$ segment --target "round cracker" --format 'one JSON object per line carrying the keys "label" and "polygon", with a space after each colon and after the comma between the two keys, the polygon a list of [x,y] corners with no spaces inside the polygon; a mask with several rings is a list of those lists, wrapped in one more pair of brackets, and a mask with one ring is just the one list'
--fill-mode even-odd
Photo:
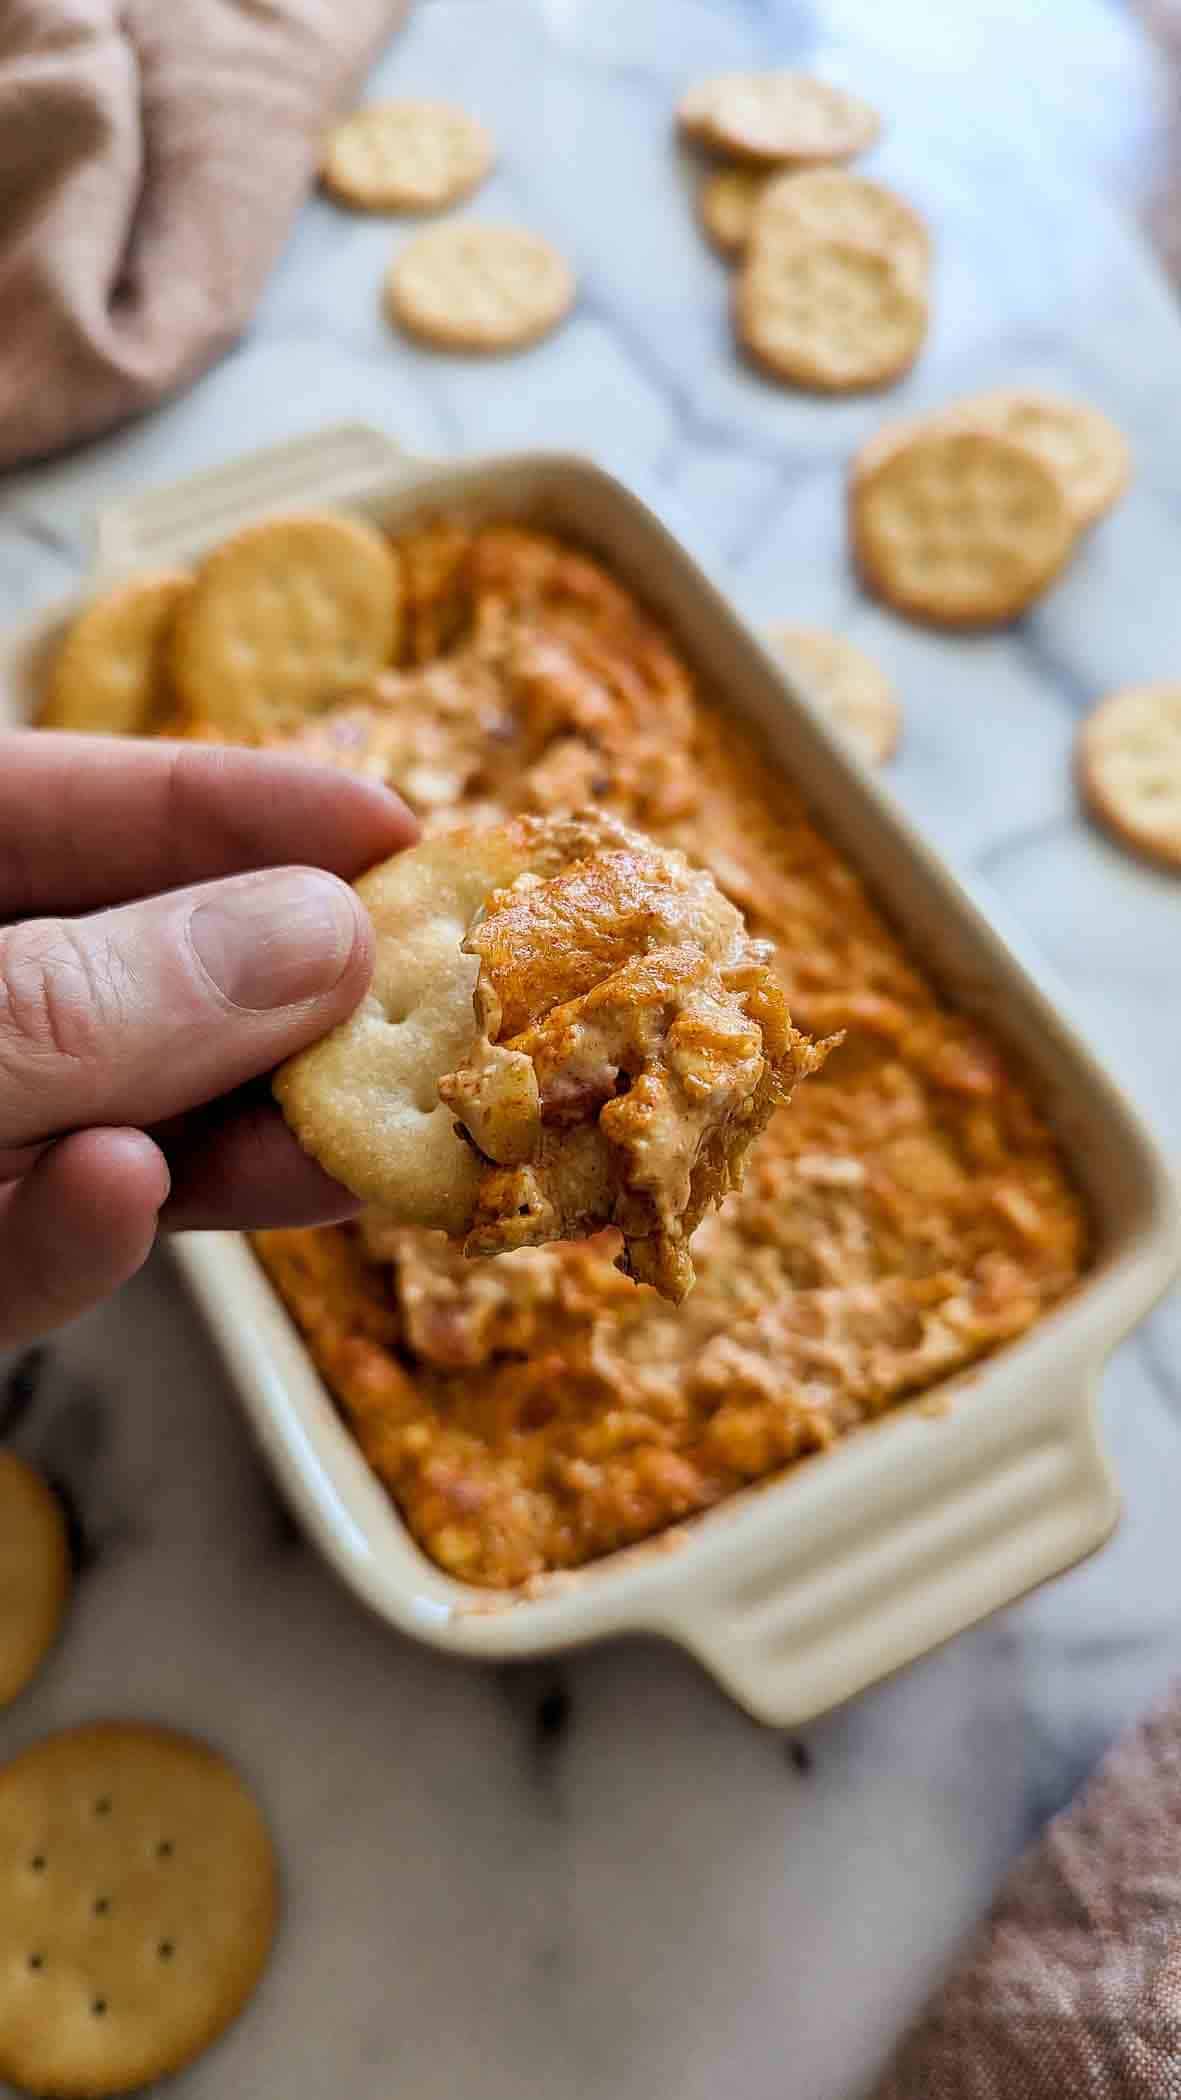
{"label": "round cracker", "polygon": [[175,570],[134,577],[94,598],[71,623],[54,658],[41,723],[44,727],[92,733],[139,734],[154,728],[168,698],[167,651],[175,616],[192,585],[187,572]]}
{"label": "round cracker", "polygon": [[901,376],[914,362],[925,338],[928,316],[926,301],[884,254],[839,239],[762,242],[754,238],[746,257],[737,288],[736,319],[741,342],[759,364],[776,376],[817,391],[841,393],[879,387]]}
{"label": "round cracker", "polygon": [[345,688],[362,682],[392,658],[399,622],[398,570],[394,553],[383,536],[366,523],[334,514],[309,513],[265,519],[227,538],[204,559],[175,624],[172,648],[173,675],[181,700],[193,716],[234,734],[254,736],[280,728],[328,703]]}
{"label": "round cracker", "polygon": [[58,1633],[70,1586],[70,1563],[66,1527],[60,1503],[40,1476],[12,1453],[0,1450],[0,1709],[16,1698],[32,1678]]}
{"label": "round cracker", "polygon": [[457,1135],[453,1116],[438,1098],[438,1080],[461,1063],[474,1039],[473,999],[479,964],[460,947],[476,912],[493,889],[509,884],[530,865],[527,827],[510,825],[482,831],[455,831],[428,840],[372,870],[355,885],[377,928],[376,962],[369,992],[351,1017],[320,1042],[286,1062],[275,1075],[274,1092],[299,1143],[352,1192],[404,1221],[459,1234],[469,1225],[481,1168],[475,1152]]}
{"label": "round cracker", "polygon": [[714,169],[704,176],[698,192],[698,209],[704,232],[721,254],[728,259],[736,258],[746,248],[756,207],[770,179],[765,170],[747,166],[727,166]]}
{"label": "round cracker", "polygon": [[895,752],[901,735],[902,715],[893,687],[879,665],[861,649],[842,636],[822,630],[775,624],[766,629],[767,639],[811,697],[834,722],[867,762],[882,763]]}
{"label": "round cracker", "polygon": [[323,184],[338,201],[366,210],[436,210],[466,197],[484,180],[493,165],[495,151],[490,132],[463,109],[442,101],[405,99],[368,105],[352,113],[330,131],[319,170]]}
{"label": "round cracker", "polygon": [[162,1728],[105,1722],[73,1729],[45,1740],[0,1769],[0,2076],[44,2096],[96,2096],[121,2093],[173,2072],[210,2044],[239,2013],[258,1981],[273,1941],[277,1915],[277,1875],[273,1849],[257,1804],[233,1769],[207,1746]]}
{"label": "round cracker", "polygon": [[780,174],[762,185],[751,211],[750,240],[838,240],[876,251],[887,256],[916,291],[925,286],[930,266],[931,238],[921,217],[904,198],[880,183],[836,166]]}
{"label": "round cracker", "polygon": [[1131,476],[1130,448],[1114,424],[1099,411],[1079,401],[1020,388],[999,388],[953,401],[919,416],[898,420],[881,428],[862,448],[853,469],[855,477],[869,473],[884,456],[923,430],[977,427],[997,431],[1037,454],[1060,481],[1077,528],[1089,526],[1118,500]]}
{"label": "round cracker", "polygon": [[993,626],[1015,618],[1039,596],[1066,562],[1074,543],[1075,524],[1058,478],[1034,453],[997,432],[936,426],[923,428],[884,451],[852,478],[848,499],[852,550],[867,587],[898,610],[933,625],[953,628]]}
{"label": "round cracker", "polygon": [[677,107],[676,116],[678,125],[687,136],[702,141],[710,111],[712,96],[716,86],[716,76],[695,84],[685,91]]}
{"label": "round cracker", "polygon": [[562,255],[543,237],[528,230],[459,220],[425,231],[409,241],[396,258],[386,278],[386,304],[391,319],[410,334],[433,346],[469,351],[500,351],[529,344],[552,330],[570,309],[575,293],[574,278]]}
{"label": "round cracker", "polygon": [[1113,506],[1125,490],[1131,473],[1130,451],[1125,438],[1111,420],[1085,402],[1020,388],[1001,388],[960,400],[950,413],[964,422],[997,430],[1030,448],[1059,476],[1079,527],[1091,524]]}
{"label": "round cracker", "polygon": [[712,151],[761,164],[815,165],[847,160],[868,149],[880,136],[881,122],[875,110],[854,95],[819,78],[792,71],[719,75],[690,89],[677,111],[682,129]]}
{"label": "round cracker", "polygon": [[958,427],[958,419],[941,411],[893,417],[874,431],[858,450],[849,467],[850,488],[869,478],[886,459],[929,431]]}
{"label": "round cracker", "polygon": [[1080,728],[1077,751],[1077,769],[1082,792],[1093,813],[1117,838],[1160,864],[1181,870],[1181,681],[1166,681],[1122,690],[1100,702]]}

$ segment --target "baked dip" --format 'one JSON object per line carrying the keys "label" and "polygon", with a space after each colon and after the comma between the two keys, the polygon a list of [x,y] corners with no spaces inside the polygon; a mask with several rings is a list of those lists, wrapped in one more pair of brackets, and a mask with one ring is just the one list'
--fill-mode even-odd
{"label": "baked dip", "polygon": [[556,539],[510,525],[469,530],[442,520],[397,541],[404,593],[402,660],[283,740],[396,784],[431,833],[595,806],[710,871],[756,940],[773,943],[773,968],[793,1023],[813,1038],[844,1037],[753,1146],[742,1188],[699,1224],[692,1245],[697,1284],[679,1306],[619,1272],[619,1233],[471,1258],[440,1233],[392,1224],[375,1210],[348,1226],[256,1234],[255,1245],[361,1446],[426,1554],[458,1580],[503,1590],[650,1536],[781,1469],[1021,1334],[1072,1287],[1086,1256],[1086,1220],[1049,1131],[1016,1070],[979,1026],[945,1006],[761,742],[696,685],[666,636],[601,566]]}

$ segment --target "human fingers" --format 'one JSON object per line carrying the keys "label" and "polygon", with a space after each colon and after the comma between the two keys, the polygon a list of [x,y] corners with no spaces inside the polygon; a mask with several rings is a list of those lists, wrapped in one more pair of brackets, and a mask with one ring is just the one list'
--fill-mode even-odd
{"label": "human fingers", "polygon": [[159,891],[257,868],[303,861],[349,878],[414,841],[418,825],[398,796],[378,783],[286,754],[193,744],[27,731],[0,734],[0,919],[36,913],[88,911]]}
{"label": "human fingers", "polygon": [[61,1324],[111,1293],[137,1271],[149,1253],[169,1184],[168,1169],[159,1148],[139,1130],[104,1128],[77,1132],[48,1147],[23,1179],[0,1189],[0,1347],[23,1343]]}
{"label": "human fingers", "polygon": [[151,1132],[168,1161],[173,1186],[159,1222],[167,1230],[238,1229],[325,1224],[355,1215],[360,1205],[347,1189],[333,1179],[296,1143],[270,1096],[269,1088],[244,1088],[235,1095]]}
{"label": "human fingers", "polygon": [[355,893],[336,877],[315,869],[294,867],[261,872],[175,892],[81,919],[28,920],[0,930],[0,1180],[16,1158],[23,1168],[30,1148],[67,1130],[131,1122],[140,1129],[230,1091],[324,1034],[357,1006],[372,973],[373,928]]}

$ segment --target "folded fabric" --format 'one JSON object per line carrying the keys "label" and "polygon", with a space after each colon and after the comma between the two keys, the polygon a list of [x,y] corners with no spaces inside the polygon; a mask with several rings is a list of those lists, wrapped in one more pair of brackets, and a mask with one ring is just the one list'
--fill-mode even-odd
{"label": "folded fabric", "polygon": [[1114,1748],[1082,1793],[1013,1872],[985,1925],[905,2045],[873,2100],[1178,2100],[1181,2095],[1181,1692],[1180,1686],[1160,1711]]}
{"label": "folded fabric", "polygon": [[240,334],[315,165],[322,128],[352,90],[374,51],[405,10],[405,0],[38,0],[0,0],[0,467],[105,429],[195,377]]}

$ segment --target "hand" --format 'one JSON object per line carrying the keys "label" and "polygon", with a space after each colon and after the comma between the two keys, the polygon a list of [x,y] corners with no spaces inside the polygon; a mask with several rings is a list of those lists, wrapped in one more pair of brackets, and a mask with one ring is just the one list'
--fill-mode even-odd
{"label": "hand", "polygon": [[363,996],[373,965],[373,927],[344,880],[412,841],[417,827],[401,801],[379,785],[284,755],[32,732],[0,735],[0,1346],[43,1332],[111,1292],[145,1261],[158,1227],[240,1227],[325,1221],[354,1211],[353,1199],[298,1149],[259,1077],[346,1017]]}

